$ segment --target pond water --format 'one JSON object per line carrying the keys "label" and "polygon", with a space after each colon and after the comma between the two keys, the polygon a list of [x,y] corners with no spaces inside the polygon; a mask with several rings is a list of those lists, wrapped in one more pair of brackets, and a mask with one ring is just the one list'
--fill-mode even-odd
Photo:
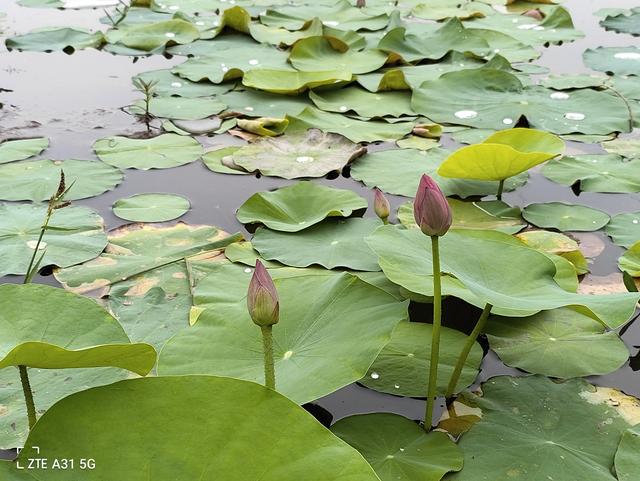
{"label": "pond water", "polygon": [[[183,58],[168,59],[157,55],[132,61],[130,57],[112,55],[89,49],[69,55],[63,53],[7,52],[2,45],[0,52],[0,99],[4,106],[0,113],[0,138],[45,136],[52,142],[45,157],[55,159],[93,159],[92,145],[96,140],[111,135],[133,135],[143,131],[142,125],[120,109],[139,98],[130,81],[132,75],[155,69],[168,68],[181,62]],[[229,232],[246,232],[235,216],[236,209],[254,192],[276,188],[293,182],[271,177],[228,176],[211,173],[200,161],[180,167],[164,170],[127,170],[124,181],[115,189],[97,197],[76,202],[97,210],[110,229],[126,223],[112,214],[111,204],[118,199],[142,192],[169,192],[183,195],[191,201],[192,208],[181,220],[189,223],[216,225]],[[605,7],[631,8],[638,0],[569,0],[562,4],[571,12],[577,29],[586,32],[586,38],[575,42],[544,49],[544,55],[535,63],[548,67],[556,74],[589,72],[582,62],[582,53],[586,48],[637,44],[637,38],[603,30],[593,12]],[[534,171],[529,182],[514,193],[507,193],[504,198],[510,204],[523,206],[533,202],[568,201],[598,208],[610,214],[640,210],[640,195],[582,193],[578,196],[569,188],[553,183]],[[382,394],[354,384],[317,401],[336,420],[354,413],[377,412],[394,412],[416,420],[423,416],[425,401]],[[0,30],[7,36],[46,26],[75,26],[100,29],[101,10],[74,10],[38,9],[19,7],[11,0],[3,0],[0,7],[7,15],[0,23]],[[631,352],[631,361],[614,373],[589,379],[592,383],[619,388],[629,394],[640,396],[640,323],[630,323],[621,335]],[[585,235],[588,243],[605,248],[590,265],[594,276],[607,276],[617,272],[616,262],[624,249],[614,246],[602,231]],[[470,329],[478,314],[476,309],[458,303],[445,306],[446,325]],[[507,367],[491,352],[484,360],[478,382],[499,374],[519,374],[518,370]],[[318,180],[328,185],[351,189],[372,201],[372,192],[356,181],[342,177]],[[239,140],[228,135],[198,138],[206,146],[241,144]],[[598,153],[600,146],[570,142],[567,153]],[[416,308],[412,320],[430,320],[430,313]],[[52,276],[39,276],[37,282],[56,284]],[[391,196],[393,210],[407,199]],[[19,277],[1,279],[6,282],[21,282]],[[453,142],[445,136],[444,146],[454,146]]]}

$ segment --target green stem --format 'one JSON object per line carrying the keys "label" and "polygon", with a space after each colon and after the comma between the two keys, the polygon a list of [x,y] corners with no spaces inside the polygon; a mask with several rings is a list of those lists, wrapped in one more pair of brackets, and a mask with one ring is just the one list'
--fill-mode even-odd
{"label": "green stem", "polygon": [[24,284],[30,283],[33,276],[32,270],[37,257],[37,255],[45,233],[48,227],[53,211],[51,208],[49,208],[45,220],[44,224],[42,225],[40,233],[32,255],[25,275]]}
{"label": "green stem", "polygon": [[490,304],[486,304],[473,330],[467,339],[460,355],[458,359],[451,378],[448,384],[445,396],[448,398],[452,397],[469,354],[474,345],[475,341],[484,330],[493,306]]}
{"label": "green stem", "polygon": [[263,342],[264,365],[265,377],[265,386],[271,389],[275,390],[275,372],[273,352],[273,347],[272,326],[261,326]]}
{"label": "green stem", "polygon": [[431,236],[433,276],[433,320],[430,363],[428,388],[427,393],[427,400],[424,423],[424,429],[429,432],[432,426],[433,412],[436,396],[437,374],[439,359],[439,351],[441,324],[441,279],[439,249],[439,240],[438,236]]}
{"label": "green stem", "polygon": [[502,200],[502,196],[504,188],[505,180],[503,179],[504,180],[500,180],[499,183],[497,195],[497,200]]}
{"label": "green stem", "polygon": [[28,422],[29,426],[29,430],[31,430],[35,424],[37,419],[36,416],[36,410],[30,383],[26,366],[20,365],[19,367],[18,365],[25,400],[27,411]]}

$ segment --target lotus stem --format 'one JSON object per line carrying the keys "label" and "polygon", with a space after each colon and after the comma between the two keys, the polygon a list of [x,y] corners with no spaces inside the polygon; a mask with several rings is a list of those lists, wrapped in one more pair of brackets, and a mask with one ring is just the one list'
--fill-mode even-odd
{"label": "lotus stem", "polygon": [[503,179],[504,180],[500,180],[499,183],[497,195],[497,200],[502,200],[502,196],[504,188],[505,180]]}
{"label": "lotus stem", "polygon": [[31,430],[35,424],[37,420],[36,414],[36,410],[32,391],[26,366],[21,365],[17,368],[19,368],[20,376],[24,395],[27,411],[29,430]]}
{"label": "lotus stem", "polygon": [[424,423],[424,428],[427,432],[431,430],[432,426],[433,413],[436,396],[437,376],[437,372],[439,360],[439,351],[441,324],[441,279],[439,249],[439,237],[435,235],[431,237],[433,276],[433,320],[429,377],[427,396],[427,400]]}
{"label": "lotus stem", "polygon": [[452,376],[448,384],[445,396],[447,399],[452,397],[469,354],[475,342],[479,336],[484,330],[493,306],[487,303],[484,308],[473,330],[467,339],[455,366]]}
{"label": "lotus stem", "polygon": [[275,373],[273,349],[272,325],[267,326],[261,326],[263,345],[264,362],[265,380],[265,387],[275,390]]}

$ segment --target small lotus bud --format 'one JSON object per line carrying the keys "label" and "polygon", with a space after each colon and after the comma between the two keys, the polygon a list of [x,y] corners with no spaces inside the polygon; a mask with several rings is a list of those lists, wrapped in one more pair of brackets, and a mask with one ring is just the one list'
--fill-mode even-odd
{"label": "small lotus bud", "polygon": [[543,15],[541,11],[537,9],[532,9],[523,13],[524,16],[527,16],[537,20],[543,20]]}
{"label": "small lotus bud", "polygon": [[247,304],[250,316],[255,324],[262,327],[270,326],[276,324],[279,319],[279,297],[275,286],[272,279],[263,264],[257,259],[254,273],[250,282],[247,297]]}
{"label": "small lotus bud", "polygon": [[425,173],[421,179],[414,202],[414,217],[416,222],[424,234],[430,236],[443,236],[449,229],[452,223],[452,213],[446,198],[435,181]]}
{"label": "small lotus bud", "polygon": [[390,213],[390,205],[388,200],[381,190],[375,187],[374,192],[374,210],[377,216],[386,224]]}

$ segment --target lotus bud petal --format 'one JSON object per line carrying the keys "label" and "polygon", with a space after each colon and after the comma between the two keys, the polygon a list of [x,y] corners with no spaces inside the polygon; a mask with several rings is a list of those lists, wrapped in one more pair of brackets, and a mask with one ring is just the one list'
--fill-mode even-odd
{"label": "lotus bud petal", "polygon": [[442,192],[437,184],[432,178],[425,174],[421,178],[414,202],[414,217],[417,224],[425,235],[432,236],[443,236],[449,229],[452,223],[452,213],[446,197]]}
{"label": "lotus bud petal", "polygon": [[523,13],[524,16],[527,16],[537,20],[543,20],[543,15],[541,11],[537,9],[532,9]]}
{"label": "lotus bud petal", "polygon": [[388,218],[390,214],[390,205],[388,200],[381,190],[375,187],[374,192],[374,210],[377,216],[386,224]]}
{"label": "lotus bud petal", "polygon": [[255,324],[262,327],[270,326],[276,324],[279,319],[279,297],[275,286],[272,279],[263,264],[258,259],[250,282],[247,297],[247,304],[250,316]]}

